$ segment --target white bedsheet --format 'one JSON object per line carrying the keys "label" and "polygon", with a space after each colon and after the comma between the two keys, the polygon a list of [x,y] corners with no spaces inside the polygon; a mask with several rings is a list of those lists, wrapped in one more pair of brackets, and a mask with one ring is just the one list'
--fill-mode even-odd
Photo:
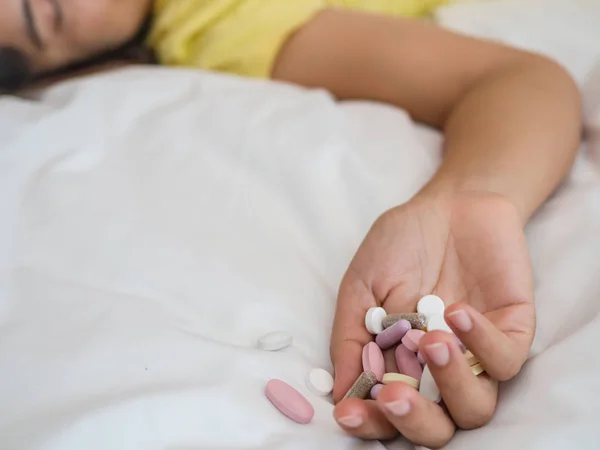
{"label": "white bedsheet", "polygon": [[[440,136],[412,123],[403,112],[385,106],[359,103],[336,104],[326,93],[185,70],[131,68],[62,84],[46,91],[39,102],[0,98],[0,448],[8,450],[375,449],[384,447],[348,438],[333,423],[331,400],[313,397],[304,386],[304,376],[311,367],[329,368],[328,343],[337,285],[344,269],[373,220],[384,210],[409,198],[439,165]],[[562,189],[538,214],[527,229],[537,279],[538,330],[530,361],[517,379],[503,386],[500,406],[492,423],[483,429],[459,434],[447,448],[454,450],[506,449],[508,443],[518,450],[591,449],[600,441],[600,359],[597,355],[600,326],[600,175],[583,156]],[[267,379],[281,377],[307,395],[317,411],[311,425],[300,426],[282,417],[262,395]],[[295,346],[277,354],[255,350],[255,338],[276,328],[294,333]],[[477,7],[444,22],[477,34],[465,25],[488,15]],[[570,66],[581,77],[587,64]],[[411,448],[401,440],[390,447]]]}

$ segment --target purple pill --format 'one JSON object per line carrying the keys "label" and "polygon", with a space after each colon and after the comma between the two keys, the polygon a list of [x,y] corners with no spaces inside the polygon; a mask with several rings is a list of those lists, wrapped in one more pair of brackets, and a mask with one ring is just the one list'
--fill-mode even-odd
{"label": "purple pill", "polygon": [[417,358],[416,354],[405,346],[400,344],[395,350],[395,354],[397,366],[399,373],[406,375],[420,381],[422,374],[423,370],[421,365]]}
{"label": "purple pill", "polygon": [[383,387],[383,384],[375,384],[377,385],[373,386],[370,392],[370,397],[374,400],[376,400],[378,395],[380,391]]}
{"label": "purple pill", "polygon": [[383,350],[390,348],[400,342],[407,332],[412,328],[410,322],[404,319],[401,319],[391,326],[386,329],[382,332],[377,335],[375,341],[378,346]]}
{"label": "purple pill", "polygon": [[417,358],[419,362],[421,365],[425,365],[425,362],[422,355],[420,351],[417,354]]}

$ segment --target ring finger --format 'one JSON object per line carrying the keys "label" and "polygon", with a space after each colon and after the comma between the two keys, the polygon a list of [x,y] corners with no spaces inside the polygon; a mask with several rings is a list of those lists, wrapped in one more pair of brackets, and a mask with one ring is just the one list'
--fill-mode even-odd
{"label": "ring finger", "polygon": [[421,341],[419,346],[446,406],[450,414],[458,426],[465,429],[476,428],[486,424],[491,418],[496,407],[498,388],[497,382],[483,374],[476,376],[454,338],[451,334],[439,331],[433,331],[425,336]]}

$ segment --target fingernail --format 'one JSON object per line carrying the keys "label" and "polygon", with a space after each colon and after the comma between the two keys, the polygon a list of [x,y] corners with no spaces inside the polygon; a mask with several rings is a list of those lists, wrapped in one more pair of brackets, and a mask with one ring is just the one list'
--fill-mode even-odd
{"label": "fingernail", "polygon": [[443,367],[448,364],[450,358],[449,351],[447,344],[443,343],[436,343],[425,346],[424,350],[429,360],[435,364],[436,366]]}
{"label": "fingernail", "polygon": [[463,310],[459,310],[448,314],[447,318],[457,329],[463,332],[467,332],[471,330],[473,326],[472,320],[467,313]]}
{"label": "fingernail", "polygon": [[403,399],[385,404],[386,409],[392,414],[399,417],[407,415],[410,411],[411,407],[409,401],[404,399]]}
{"label": "fingernail", "polygon": [[341,425],[348,428],[356,428],[362,425],[363,421],[362,417],[358,415],[349,415],[337,419],[337,422]]}

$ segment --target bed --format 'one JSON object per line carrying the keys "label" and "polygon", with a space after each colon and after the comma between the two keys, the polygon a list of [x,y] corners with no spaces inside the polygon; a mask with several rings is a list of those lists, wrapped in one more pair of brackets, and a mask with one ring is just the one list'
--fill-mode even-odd
{"label": "bed", "polygon": [[[388,208],[406,200],[432,175],[440,161],[440,134],[415,123],[401,110],[365,102],[336,103],[326,92],[190,70],[130,67],[59,83],[28,98],[0,98],[0,447],[4,450],[59,450],[380,449],[383,443],[354,440],[339,430],[332,418],[332,399],[315,397],[305,388],[304,377],[313,366],[329,369],[328,344],[337,286],[346,266],[375,217]],[[562,187],[535,216],[526,229],[535,269],[538,328],[530,359],[518,377],[502,386],[500,404],[492,422],[482,429],[461,433],[446,447],[451,450],[501,450],[509,444],[520,450],[592,449],[600,446],[600,356],[600,166],[593,161],[591,140],[585,139],[576,165]],[[441,9],[434,18],[448,28],[541,51],[564,63],[591,99],[600,82],[591,82],[594,66],[600,58],[600,4],[594,0],[524,0],[461,4]],[[264,385],[269,378],[283,378],[307,396],[316,409],[312,424],[301,426],[281,416],[263,396]],[[278,328],[294,334],[294,346],[278,353],[257,351],[256,338]],[[390,449],[411,449],[406,441],[385,443]],[[595,119],[590,112],[585,119],[591,137]]]}

